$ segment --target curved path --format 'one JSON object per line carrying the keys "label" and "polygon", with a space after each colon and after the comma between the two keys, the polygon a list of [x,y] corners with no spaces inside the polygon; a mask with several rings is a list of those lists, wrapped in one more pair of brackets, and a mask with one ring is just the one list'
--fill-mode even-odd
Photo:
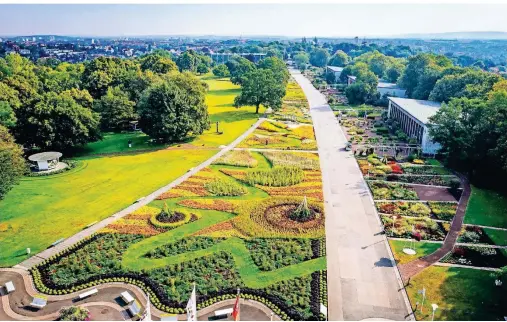
{"label": "curved path", "polygon": [[317,141],[323,180],[326,220],[326,235],[328,286],[329,320],[361,320],[369,318],[381,318],[395,320],[413,319],[410,306],[385,235],[381,234],[382,226],[369,191],[357,164],[351,152],[344,149],[347,141],[335,116],[321,93],[315,89],[309,80],[295,70],[291,70],[292,75],[302,88],[308,100]]}
{"label": "curved path", "polygon": [[[0,321],[15,320],[55,320],[58,316],[58,312],[61,307],[73,305],[77,305],[88,308],[92,313],[92,318],[98,318],[102,320],[122,320],[129,319],[125,303],[119,298],[121,292],[128,291],[132,294],[144,308],[147,298],[143,291],[136,286],[117,282],[104,284],[91,288],[96,288],[100,291],[95,295],[83,300],[76,301],[77,296],[87,290],[64,295],[44,295],[48,300],[47,306],[40,310],[33,310],[27,307],[33,297],[40,294],[33,286],[30,275],[23,269],[0,269],[0,285],[4,285],[8,281],[13,281],[16,291],[7,295],[0,293]],[[271,310],[263,304],[252,300],[241,299],[240,303],[243,307],[242,312],[243,319],[260,320],[269,320],[272,314]],[[218,302],[197,312],[200,320],[212,315],[214,311],[227,307],[233,307],[235,299]],[[152,320],[159,320],[165,313],[151,305]],[[186,320],[186,314],[179,314],[177,320]],[[273,315],[273,320],[280,321],[279,316]]]}
{"label": "curved path", "polygon": [[466,177],[460,174],[460,178],[463,185],[463,191],[459,201],[456,213],[453,219],[448,233],[441,247],[431,254],[425,256],[403,265],[399,265],[400,272],[405,282],[411,277],[419,273],[426,268],[436,263],[451,251],[455,245],[461,231],[468,203],[471,193],[471,187]]}
{"label": "curved path", "polygon": [[228,145],[206,161],[191,169],[185,174],[172,182],[148,195],[138,202],[95,224],[66,239],[58,245],[49,248],[33,256],[14,267],[28,269],[42,262],[52,256],[66,249],[81,240],[89,236],[117,220],[150,203],[157,197],[168,190],[178,185],[190,177],[211,164],[216,160],[234,148],[244,139],[254,131],[265,119],[260,118],[257,122],[253,124],[250,128]]}

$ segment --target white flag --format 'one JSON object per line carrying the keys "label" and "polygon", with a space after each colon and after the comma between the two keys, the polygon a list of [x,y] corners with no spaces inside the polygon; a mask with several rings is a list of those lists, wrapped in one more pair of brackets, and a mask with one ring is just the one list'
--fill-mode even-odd
{"label": "white flag", "polygon": [[196,304],[196,292],[195,283],[189,300],[186,307],[187,313],[187,321],[197,321],[197,316],[196,318],[197,313]]}

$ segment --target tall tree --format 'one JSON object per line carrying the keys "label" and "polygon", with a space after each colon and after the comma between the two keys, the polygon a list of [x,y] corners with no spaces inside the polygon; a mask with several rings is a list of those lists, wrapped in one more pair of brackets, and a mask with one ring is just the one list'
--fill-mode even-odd
{"label": "tall tree", "polygon": [[329,63],[329,65],[334,66],[339,66],[339,67],[347,65],[349,61],[349,57],[345,52],[341,50],[337,50],[333,56],[331,56]]}
{"label": "tall tree", "polygon": [[267,57],[269,58],[262,59],[258,64],[258,68],[263,69],[268,69],[272,71],[279,80],[281,83],[286,84],[287,83],[290,77],[290,75],[288,71],[285,63],[280,59],[276,57]]}
{"label": "tall tree", "polygon": [[9,103],[5,101],[0,101],[0,125],[5,127],[7,128],[11,128],[15,126],[17,120],[14,112],[11,107]]}
{"label": "tall tree", "polygon": [[26,170],[26,165],[23,156],[23,152],[20,146],[15,143],[13,138],[6,128],[0,125],[0,201],[5,196],[8,191],[12,189],[13,185],[17,184],[20,178]]}
{"label": "tall tree", "polygon": [[266,107],[270,107],[274,109],[280,108],[282,104],[282,100],[285,95],[286,89],[285,84],[281,83],[273,71],[269,69],[256,69],[244,75],[242,84],[241,85],[241,94],[236,97],[234,104],[237,107],[252,105],[256,106],[256,113],[259,113],[259,109],[261,104]]}
{"label": "tall tree", "polygon": [[312,51],[310,55],[310,64],[317,67],[325,67],[327,64],[329,58],[329,54],[327,50],[323,48],[317,48]]}
{"label": "tall tree", "polygon": [[459,98],[463,97],[472,98],[486,98],[487,94],[492,90],[494,84],[502,78],[498,75],[470,68],[460,70],[460,72],[444,76],[437,81],[429,96],[429,100],[434,100],[442,102],[446,102],[453,98]]}
{"label": "tall tree", "polygon": [[229,70],[225,64],[221,64],[216,66],[215,67],[213,70],[213,74],[218,77],[226,77],[230,76]]}
{"label": "tall tree", "polygon": [[240,56],[234,56],[225,64],[228,68],[231,76],[231,80],[234,84],[238,85],[242,83],[242,79],[245,74],[255,69],[255,65],[247,59]]}
{"label": "tall tree", "polygon": [[144,71],[149,70],[155,73],[161,74],[165,74],[169,72],[175,71],[179,68],[174,61],[170,57],[164,56],[157,54],[148,54],[150,55],[143,56],[140,60],[141,69]]}
{"label": "tall tree", "polygon": [[302,70],[306,69],[306,68],[309,63],[309,56],[307,53],[303,52],[299,52],[294,55],[293,59],[298,69]]}
{"label": "tall tree", "polygon": [[445,69],[453,67],[450,59],[442,55],[438,55],[423,53],[410,57],[406,67],[399,81],[401,87],[405,88],[409,97],[419,99],[427,99],[435,84]]}
{"label": "tall tree", "polygon": [[19,142],[28,145],[34,145],[43,149],[53,148],[56,149],[65,149],[97,140],[100,136],[98,129],[99,121],[99,115],[95,113],[88,107],[84,107],[76,102],[71,91],[67,91],[59,94],[51,92],[44,94],[39,101],[35,102],[29,106],[26,106],[17,113],[18,121],[16,127],[16,136]]}
{"label": "tall tree", "polygon": [[129,100],[129,95],[116,86],[115,88],[109,88],[106,94],[94,102],[94,110],[100,113],[101,117],[100,121],[102,129],[106,130],[119,131],[126,128],[129,122],[137,119],[137,115],[134,111],[135,103]]}
{"label": "tall tree", "polygon": [[140,117],[139,124],[143,131],[153,138],[159,140],[170,142],[180,141],[190,136],[202,134],[204,130],[209,129],[209,119],[207,107],[205,103],[205,98],[206,86],[194,76],[187,74],[179,74],[171,77],[168,81],[157,83],[150,87],[143,95],[138,105],[138,112]]}

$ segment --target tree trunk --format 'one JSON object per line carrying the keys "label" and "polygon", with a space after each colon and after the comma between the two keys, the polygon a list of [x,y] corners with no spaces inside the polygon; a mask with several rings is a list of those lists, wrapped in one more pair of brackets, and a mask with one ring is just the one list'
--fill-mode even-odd
{"label": "tree trunk", "polygon": [[256,112],[254,113],[258,114],[259,112],[260,104],[257,104],[256,107]]}

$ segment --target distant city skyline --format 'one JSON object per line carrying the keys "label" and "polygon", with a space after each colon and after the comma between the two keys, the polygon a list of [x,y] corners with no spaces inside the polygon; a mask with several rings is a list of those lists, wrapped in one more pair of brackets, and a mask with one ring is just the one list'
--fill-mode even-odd
{"label": "distant city skyline", "polygon": [[179,5],[175,4],[159,5],[17,5],[0,5],[0,36],[23,36],[48,34],[55,35],[92,37],[161,36],[179,35],[184,36],[237,36],[338,37],[389,37],[416,34],[451,32],[507,32],[507,21],[504,14],[507,10],[507,4],[395,4],[304,4],[234,4],[212,5],[207,4]]}

